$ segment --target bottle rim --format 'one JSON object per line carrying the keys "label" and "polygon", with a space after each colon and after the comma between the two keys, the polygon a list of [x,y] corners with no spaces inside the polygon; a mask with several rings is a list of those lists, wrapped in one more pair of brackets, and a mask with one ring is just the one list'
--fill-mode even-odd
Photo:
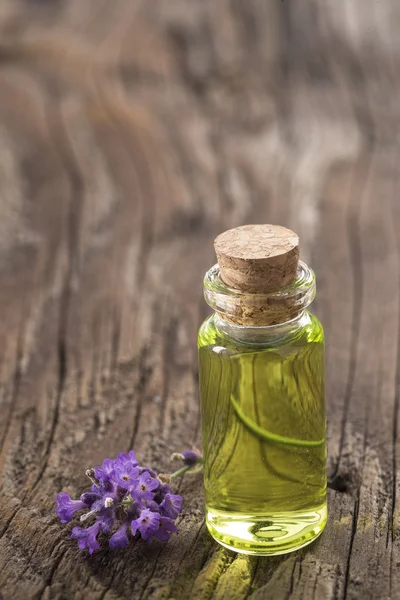
{"label": "bottle rim", "polygon": [[[204,278],[204,293],[205,299],[209,306],[223,317],[240,325],[266,325],[280,323],[292,319],[309,306],[316,296],[316,279],[314,271],[304,262],[299,261],[296,279],[290,284],[276,291],[264,293],[252,293],[235,289],[230,287],[224,283],[221,277],[219,265],[215,265],[209,269]],[[257,323],[252,323],[255,314],[257,314]]]}

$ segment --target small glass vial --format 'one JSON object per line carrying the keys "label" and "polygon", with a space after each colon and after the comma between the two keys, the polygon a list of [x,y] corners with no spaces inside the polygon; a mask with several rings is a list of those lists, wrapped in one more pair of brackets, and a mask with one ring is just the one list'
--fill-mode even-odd
{"label": "small glass vial", "polygon": [[214,241],[218,263],[207,272],[204,283],[206,302],[216,311],[202,325],[199,332],[199,366],[207,526],[212,536],[222,545],[237,552],[259,555],[277,555],[296,550],[312,542],[324,529],[327,519],[326,488],[326,435],[324,379],[324,337],[321,323],[307,309],[314,298],[316,289],[314,272],[299,259],[299,241],[297,235],[286,228],[269,225],[249,225],[224,232]]}

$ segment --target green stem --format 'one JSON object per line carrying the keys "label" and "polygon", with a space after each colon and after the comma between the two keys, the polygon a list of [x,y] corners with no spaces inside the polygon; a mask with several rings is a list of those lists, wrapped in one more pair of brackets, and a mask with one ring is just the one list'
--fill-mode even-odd
{"label": "green stem", "polygon": [[180,477],[187,473],[187,472],[192,471],[192,473],[197,473],[201,469],[197,468],[202,465],[203,461],[203,457],[200,457],[198,461],[193,465],[187,466],[182,467],[182,468],[170,475],[170,478],[173,479]]}
{"label": "green stem", "polygon": [[182,467],[182,468],[170,475],[170,478],[173,479],[177,478],[182,476],[192,468],[188,466],[186,466]]}
{"label": "green stem", "polygon": [[233,397],[231,395],[230,399],[237,416],[242,423],[253,433],[258,437],[266,441],[292,446],[315,447],[325,444],[325,439],[314,441],[303,440],[284,437],[265,430],[247,416]]}

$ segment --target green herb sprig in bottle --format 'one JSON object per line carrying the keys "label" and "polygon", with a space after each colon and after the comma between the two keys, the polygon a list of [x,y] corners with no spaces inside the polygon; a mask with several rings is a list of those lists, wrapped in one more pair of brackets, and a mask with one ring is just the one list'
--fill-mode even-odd
{"label": "green herb sprig in bottle", "polygon": [[327,519],[326,488],[326,442],[324,376],[324,337],[321,323],[307,309],[314,298],[316,289],[314,272],[299,259],[299,240],[295,233],[283,227],[268,225],[249,225],[226,231],[215,240],[218,263],[207,272],[204,282],[206,302],[216,311],[202,325],[199,332],[199,362],[207,526],[212,536],[221,544],[237,552],[260,555],[284,554],[311,543],[324,529]]}

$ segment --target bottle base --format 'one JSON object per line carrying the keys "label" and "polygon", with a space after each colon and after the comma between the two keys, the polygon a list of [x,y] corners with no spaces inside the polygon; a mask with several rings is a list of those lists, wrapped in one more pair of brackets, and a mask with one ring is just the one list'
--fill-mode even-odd
{"label": "bottle base", "polygon": [[327,520],[327,505],[325,504],[311,511],[299,511],[285,512],[267,515],[248,515],[235,512],[228,512],[212,510],[207,510],[206,522],[209,532],[218,543],[232,551],[249,555],[270,556],[284,554],[295,551],[313,542],[324,530]]}

